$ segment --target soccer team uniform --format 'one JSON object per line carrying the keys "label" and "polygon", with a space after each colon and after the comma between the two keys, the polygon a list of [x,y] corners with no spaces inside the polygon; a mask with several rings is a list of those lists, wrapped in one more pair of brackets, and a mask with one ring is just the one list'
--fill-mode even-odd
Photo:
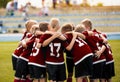
{"label": "soccer team uniform", "polygon": [[21,78],[26,79],[26,75],[29,73],[28,68],[28,60],[30,55],[32,51],[33,44],[35,39],[35,37],[33,34],[30,38],[29,36],[30,40],[26,43],[27,47],[27,48],[24,49],[24,50],[19,57],[17,62],[16,69],[15,76]]}
{"label": "soccer team uniform", "polygon": [[[32,49],[32,53],[30,55],[28,65],[29,63],[29,69],[31,78],[36,78],[37,79],[41,78],[45,78],[46,74],[46,70],[45,59],[45,48],[41,47],[39,49],[37,48],[36,47],[37,42],[35,41]],[[41,36],[37,36],[38,38],[39,40]]]}
{"label": "soccer team uniform", "polygon": [[[106,60],[104,55],[103,52],[99,58],[97,58],[94,54],[93,59],[93,73],[91,79],[95,79],[100,78],[98,79],[103,78],[106,76],[104,76],[105,74],[104,69],[105,71],[105,62]],[[86,30],[83,34],[86,36],[86,41],[90,47],[93,53],[95,54],[96,51],[100,50],[103,45],[103,40],[99,38],[96,36],[89,36]]]}
{"label": "soccer team uniform", "polygon": [[[58,81],[64,81],[66,78],[66,71],[64,59],[63,53],[66,46],[66,42],[61,40],[57,38],[55,39],[51,42],[50,43],[50,44],[46,46],[46,54],[45,52],[46,56],[46,61],[45,59],[48,74],[48,78],[49,80]],[[51,34],[44,34],[42,37],[41,35],[40,42],[41,43],[45,42],[44,41],[52,36]]]}
{"label": "soccer team uniform", "polygon": [[[75,67],[75,78],[77,78],[83,76],[90,76],[92,73],[92,56],[93,54],[87,43],[83,40],[81,38],[77,37],[74,44],[72,49],[71,52],[73,56],[73,59]],[[72,34],[67,34],[65,35],[67,39],[67,42],[70,43],[72,39]]]}
{"label": "soccer team uniform", "polygon": [[112,51],[109,45],[107,43],[106,45],[106,50],[104,52],[106,60],[105,69],[105,77],[106,79],[110,79],[111,77],[115,76],[114,65],[114,60],[112,55]]}
{"label": "soccer team uniform", "polygon": [[[15,50],[13,54],[12,55],[12,60],[13,70],[17,70],[16,69],[17,60],[20,55],[24,50],[25,49],[21,46],[23,45],[19,45]],[[23,40],[26,36],[27,32],[25,32],[21,40]]]}
{"label": "soccer team uniform", "polygon": [[[106,59],[105,70],[104,69],[105,73],[105,77],[106,79],[110,79],[111,77],[115,76],[114,65],[114,60],[112,55],[112,51],[109,45],[110,44],[105,44],[106,48],[104,52],[104,54]],[[95,35],[100,38],[101,38],[100,35],[102,35],[106,38],[108,37],[106,35],[101,33],[102,32],[99,32],[95,29],[93,30],[94,34]]]}

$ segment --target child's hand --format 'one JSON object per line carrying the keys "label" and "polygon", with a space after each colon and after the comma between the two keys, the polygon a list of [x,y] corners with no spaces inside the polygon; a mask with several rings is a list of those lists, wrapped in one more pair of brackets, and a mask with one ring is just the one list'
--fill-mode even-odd
{"label": "child's hand", "polygon": [[97,51],[96,50],[95,57],[100,58],[101,54],[102,54],[101,51]]}
{"label": "child's hand", "polygon": [[44,34],[44,33],[40,31],[36,31],[35,34],[36,35],[40,35]]}
{"label": "child's hand", "polygon": [[56,32],[52,35],[57,38],[62,34],[57,32]]}
{"label": "child's hand", "polygon": [[76,32],[72,32],[73,38],[76,38],[77,37],[77,33]]}

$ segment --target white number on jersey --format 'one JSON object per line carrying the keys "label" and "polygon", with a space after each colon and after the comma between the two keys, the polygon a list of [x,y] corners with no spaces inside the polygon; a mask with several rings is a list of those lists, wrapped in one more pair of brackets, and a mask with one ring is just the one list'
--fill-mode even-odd
{"label": "white number on jersey", "polygon": [[101,50],[100,44],[98,42],[96,43],[98,50]]}
{"label": "white number on jersey", "polygon": [[55,52],[54,50],[53,52],[54,49],[52,48],[57,47],[56,52],[58,52],[57,53],[56,57],[59,57],[60,56],[59,52],[61,45],[60,43],[53,43],[55,44],[51,43],[49,45],[51,53],[50,52],[50,56],[55,56],[54,52]]}
{"label": "white number on jersey", "polygon": [[74,41],[78,42],[80,48],[81,47],[85,44],[86,44],[85,41],[84,41],[80,38],[79,38]]}
{"label": "white number on jersey", "polygon": [[31,56],[37,56],[39,52],[39,50],[36,46],[36,42],[34,42],[32,50]]}

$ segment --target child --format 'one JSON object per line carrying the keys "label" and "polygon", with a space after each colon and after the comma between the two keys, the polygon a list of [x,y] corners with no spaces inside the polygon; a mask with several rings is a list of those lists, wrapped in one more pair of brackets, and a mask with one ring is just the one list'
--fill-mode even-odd
{"label": "child", "polygon": [[[66,50],[65,49],[66,57],[66,63],[68,75],[67,80],[67,82],[72,82],[73,71],[74,69],[74,64],[73,57],[70,51]],[[70,24],[74,27],[69,30],[73,31],[75,27],[74,26],[71,22]]]}
{"label": "child", "polygon": [[[105,69],[105,82],[112,82],[112,77],[115,76],[114,63],[114,58],[113,57],[111,48],[109,43],[108,43],[104,45],[106,46],[106,48],[104,52],[106,60]],[[107,38],[106,34],[100,33],[106,38]]]}
{"label": "child", "polygon": [[64,48],[65,50],[65,41],[64,41],[60,39],[59,40],[60,35],[61,34],[56,32],[58,31],[60,27],[59,23],[59,19],[57,18],[53,18],[50,20],[50,24],[48,28],[49,32],[52,32],[53,34],[53,35],[49,33],[45,32],[45,34],[41,36],[40,40],[40,44],[41,43],[43,47],[46,47],[46,53],[45,57],[46,55],[46,61],[45,59],[48,75],[48,79],[51,81],[49,82],[54,82],[58,81],[63,82],[66,78],[66,73],[65,69],[66,71],[65,64],[63,54]]}
{"label": "child", "polygon": [[31,34],[35,32],[33,31],[34,29],[32,28],[35,28],[31,26],[33,26],[33,22],[32,25],[30,22],[29,27],[31,27],[30,32],[32,33],[28,33],[27,37],[28,35],[29,37],[24,38],[21,42],[21,43],[24,48],[24,50],[20,55],[17,61],[16,69],[14,82],[20,82],[18,81],[25,82],[26,81],[26,77],[28,74],[28,59],[31,52],[32,51],[33,43],[35,39],[35,38],[34,34]]}
{"label": "child", "polygon": [[[71,50],[71,54],[72,52],[75,68],[75,74],[76,82],[82,82],[83,78],[91,75],[92,71],[92,55],[93,55],[89,47],[86,42],[79,37],[75,37],[74,35],[74,31],[72,36],[71,28],[72,28],[71,24],[66,24],[62,26],[62,33],[65,33],[65,35],[67,38],[67,42],[71,44],[73,41],[74,43],[72,44],[74,44],[72,48],[72,49],[67,47],[66,49],[69,50]],[[86,39],[84,38],[86,37],[82,36],[83,39]],[[78,36],[80,36],[79,33]]]}
{"label": "child", "polygon": [[24,49],[21,44],[21,41],[26,37],[31,37],[27,35],[30,33],[30,27],[31,29],[30,25],[37,24],[37,21],[33,20],[29,20],[25,22],[26,31],[25,31],[23,36],[19,43],[18,47],[17,47],[12,55],[12,60],[13,70],[16,70],[16,66],[17,60],[20,55],[23,51]]}
{"label": "child", "polygon": [[45,49],[43,47],[39,46],[38,45],[41,35],[48,29],[48,23],[46,22],[41,22],[39,25],[39,29],[36,33],[36,35],[38,38],[37,37],[33,45],[32,52],[29,58],[29,62],[28,65],[29,63],[30,76],[33,80],[35,82],[45,82],[46,78],[45,80],[46,74],[46,70],[45,59],[44,54],[45,56],[44,52],[45,54]]}
{"label": "child", "polygon": [[105,49],[105,46],[103,44],[103,40],[94,35],[94,33],[90,31],[85,31],[85,26],[83,24],[79,24],[79,26],[78,24],[75,30],[77,32],[83,32],[83,33],[86,37],[85,41],[87,42],[91,49],[94,54],[93,59],[93,73],[91,77],[90,76],[91,82],[96,82],[100,79],[103,79],[104,71],[103,70],[105,65],[105,61],[106,61],[105,57],[103,53]]}
{"label": "child", "polygon": [[83,20],[82,19],[81,24],[83,24],[85,27],[86,32],[87,31],[91,31],[95,34],[94,35],[99,37],[99,36],[103,39],[104,43],[107,43],[107,39],[102,35],[97,34],[99,33],[96,29],[92,29],[92,23],[90,19],[87,18]]}
{"label": "child", "polygon": [[[110,60],[112,61],[113,59],[112,55],[110,55],[110,53],[107,53],[111,51],[108,46],[108,42],[107,40],[102,33],[97,31],[96,29],[92,30],[92,23],[90,19],[84,19],[81,23],[85,25],[86,30],[93,31],[95,36],[97,36],[98,38],[102,38],[104,40],[104,43],[107,43],[105,44],[106,45],[106,49],[104,54],[105,54],[105,57],[106,57],[106,62],[108,62]],[[106,74],[108,72],[109,74],[107,74],[108,77],[109,77],[109,80],[107,80],[108,82],[111,81],[111,77],[114,76],[116,74],[114,73],[114,62],[111,62],[111,64],[109,65],[110,67],[109,68],[111,68],[111,69],[106,69],[106,70],[104,70]],[[104,78],[106,78],[106,75],[104,75]],[[106,65],[108,67],[108,65]],[[102,79],[105,80],[105,79]],[[109,50],[107,51],[107,50]],[[109,58],[111,58],[109,59]],[[111,64],[113,64],[111,65]],[[109,55],[108,55],[109,54]],[[108,79],[108,78],[107,78]]]}

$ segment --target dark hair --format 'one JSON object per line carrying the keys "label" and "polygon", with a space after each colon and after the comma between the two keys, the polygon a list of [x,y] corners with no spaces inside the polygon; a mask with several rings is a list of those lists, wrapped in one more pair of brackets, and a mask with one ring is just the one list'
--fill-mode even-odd
{"label": "dark hair", "polygon": [[40,22],[39,25],[40,31],[46,32],[44,31],[48,30],[48,27],[49,23],[47,22]]}
{"label": "dark hair", "polygon": [[72,24],[68,23],[66,25],[65,23],[62,27],[61,31],[68,32],[69,31],[73,31],[74,27]]}

